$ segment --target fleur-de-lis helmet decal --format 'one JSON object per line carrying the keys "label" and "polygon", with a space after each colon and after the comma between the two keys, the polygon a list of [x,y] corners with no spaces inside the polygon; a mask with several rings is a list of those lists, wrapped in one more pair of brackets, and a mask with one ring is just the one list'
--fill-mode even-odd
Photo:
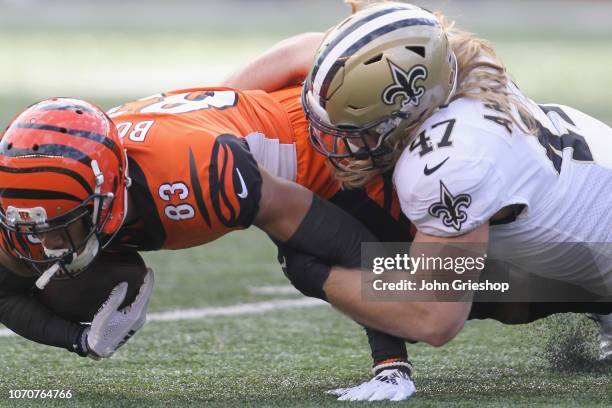
{"label": "fleur-de-lis helmet decal", "polygon": [[382,96],[383,102],[388,105],[392,105],[396,103],[396,98],[401,97],[401,103],[402,107],[409,106],[418,106],[422,97],[425,93],[425,87],[421,85],[417,85],[418,80],[426,80],[428,75],[426,67],[422,65],[418,65],[414,66],[407,72],[402,69],[389,60],[388,62],[393,78],[393,83],[384,89]]}
{"label": "fleur-de-lis helmet decal", "polygon": [[429,214],[434,217],[440,218],[445,226],[454,228],[456,231],[460,231],[463,224],[467,219],[467,212],[464,210],[471,205],[471,196],[468,194],[459,194],[455,196],[449,191],[442,181],[440,181],[440,201],[431,205],[428,210]]}

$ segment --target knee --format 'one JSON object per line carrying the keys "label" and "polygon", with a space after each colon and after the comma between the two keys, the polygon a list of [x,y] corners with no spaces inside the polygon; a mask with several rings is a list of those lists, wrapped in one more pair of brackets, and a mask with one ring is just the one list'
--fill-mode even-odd
{"label": "knee", "polygon": [[425,310],[415,319],[414,317],[402,319],[400,322],[397,335],[408,340],[414,340],[426,343],[434,347],[440,347],[448,343],[457,335],[464,325],[465,319],[460,313],[449,313],[446,307],[440,308],[432,307],[431,309]]}
{"label": "knee", "polygon": [[449,325],[445,326],[437,325],[432,328],[426,335],[426,337],[423,341],[430,345],[434,347],[441,347],[445,345],[453,339],[456,335],[458,331],[455,327]]}

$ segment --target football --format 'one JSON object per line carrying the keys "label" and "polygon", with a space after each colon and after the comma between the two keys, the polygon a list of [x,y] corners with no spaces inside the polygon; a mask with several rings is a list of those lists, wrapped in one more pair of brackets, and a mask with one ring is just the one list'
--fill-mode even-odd
{"label": "football", "polygon": [[38,290],[37,294],[41,302],[58,315],[75,322],[91,322],[100,307],[105,301],[114,287],[121,282],[128,282],[128,289],[126,298],[120,307],[124,307],[132,303],[138,293],[147,271],[144,261],[138,253],[134,252],[115,253],[111,252],[103,252],[88,269],[72,278],[52,279],[43,290]]}

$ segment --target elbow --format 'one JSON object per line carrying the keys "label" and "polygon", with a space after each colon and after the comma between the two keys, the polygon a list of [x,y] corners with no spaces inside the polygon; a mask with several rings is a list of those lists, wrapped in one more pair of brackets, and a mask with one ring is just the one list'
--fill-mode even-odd
{"label": "elbow", "polygon": [[284,61],[292,61],[291,80],[302,82],[310,70],[314,62],[315,56],[326,34],[317,32],[307,32],[287,40],[281,48],[284,54]]}

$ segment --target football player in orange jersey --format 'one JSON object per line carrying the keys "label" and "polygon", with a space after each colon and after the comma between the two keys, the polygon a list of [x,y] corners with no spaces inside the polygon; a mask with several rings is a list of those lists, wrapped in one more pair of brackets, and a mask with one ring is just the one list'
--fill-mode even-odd
{"label": "football player in orange jersey", "polygon": [[[307,126],[299,100],[299,87],[271,94],[207,88],[169,92],[123,105],[110,111],[114,124],[96,106],[74,99],[49,99],[27,109],[10,124],[0,143],[0,199],[4,252],[0,258],[4,276],[15,272],[42,287],[55,273],[76,274],[90,264],[103,248],[125,251],[187,248],[209,242],[230,231],[256,224],[276,239],[345,266],[358,266],[360,242],[373,238],[344,213],[316,198],[307,190],[268,173],[300,183],[328,199],[344,204],[350,211],[368,221],[388,240],[409,240],[409,224],[399,219],[400,212],[389,184],[382,179],[364,191],[343,192],[334,181],[322,157],[309,148]],[[46,344],[67,348],[80,354],[107,357],[142,324],[152,284],[152,275],[138,303],[140,314],[109,338],[91,336],[92,331],[104,333],[103,327],[88,327],[56,318],[34,300],[0,292],[0,318],[3,323],[25,337]],[[369,337],[378,371],[392,366],[410,373],[403,340],[370,330]],[[116,323],[122,314],[107,308],[108,319]],[[321,225],[314,235],[310,225]],[[413,390],[406,373],[409,394]],[[320,234],[331,227],[327,237]]]}

